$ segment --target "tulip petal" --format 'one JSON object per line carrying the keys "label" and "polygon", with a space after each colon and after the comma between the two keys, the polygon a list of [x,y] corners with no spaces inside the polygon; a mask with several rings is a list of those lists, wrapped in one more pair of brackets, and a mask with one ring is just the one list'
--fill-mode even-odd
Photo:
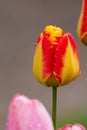
{"label": "tulip petal", "polygon": [[9,110],[8,114],[7,125],[6,130],[54,130],[51,118],[49,114],[45,108],[42,103],[35,99],[31,100],[26,97],[22,95],[18,95],[14,96],[9,106]]}
{"label": "tulip petal", "polygon": [[33,71],[36,78],[40,83],[44,82],[44,79],[42,77],[42,44],[43,34],[40,34],[40,35],[37,42],[35,49],[35,53],[33,61]]}
{"label": "tulip petal", "polygon": [[44,35],[42,44],[43,56],[43,75],[42,76],[44,80],[44,83],[48,85],[48,86],[52,86],[52,83],[54,85],[55,83],[55,86],[58,86],[58,81],[56,77],[55,76],[55,72],[54,71],[56,64],[55,60],[56,58],[56,46],[58,45],[57,41],[55,45],[52,41],[50,41],[49,37],[48,37],[45,35]]}
{"label": "tulip petal", "polygon": [[68,42],[67,41],[67,36],[66,38],[63,34],[63,36],[59,38],[60,37],[56,37],[57,41],[59,44],[56,45],[55,56],[55,60],[54,64],[55,62],[54,67],[54,73],[59,85],[63,84],[62,83],[62,71],[64,67],[64,59],[66,52]]}
{"label": "tulip petal", "polygon": [[76,78],[80,75],[80,67],[78,54],[78,50],[75,42],[73,38],[70,34],[66,34],[65,38],[66,36],[67,38],[67,47],[66,52],[64,58],[64,63],[63,61],[64,65],[62,69],[62,75],[61,73],[62,79],[61,77],[62,81],[63,85],[64,85],[70,82]]}

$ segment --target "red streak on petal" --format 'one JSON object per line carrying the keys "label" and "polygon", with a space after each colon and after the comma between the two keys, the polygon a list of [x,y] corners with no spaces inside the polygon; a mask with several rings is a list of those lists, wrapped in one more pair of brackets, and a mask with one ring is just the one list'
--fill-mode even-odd
{"label": "red streak on petal", "polygon": [[67,38],[64,34],[63,36],[59,38],[59,37],[56,38],[58,43],[60,43],[56,45],[56,47],[55,51],[56,49],[55,54],[55,59],[54,70],[56,78],[58,79],[60,83],[62,82],[61,75],[62,70],[64,63],[63,64],[64,61],[63,60],[66,50],[68,42]]}
{"label": "red streak on petal", "polygon": [[43,37],[43,33],[42,33],[38,36],[35,46],[36,49],[38,45],[39,44],[42,42]]}
{"label": "red streak on petal", "polygon": [[79,59],[78,53],[78,49],[75,41],[69,32],[68,34],[67,32],[67,35],[70,41],[72,48],[73,51],[77,58]]}
{"label": "red streak on petal", "polygon": [[83,4],[82,17],[82,24],[81,31],[81,35],[85,32],[87,32],[87,0],[83,0]]}
{"label": "red streak on petal", "polygon": [[67,37],[63,36],[65,37],[61,36],[63,37],[56,37],[56,40],[57,44],[53,44],[52,41],[50,41],[48,36],[46,35],[44,35],[42,43],[43,57],[43,78],[47,78],[45,77],[49,75],[54,75],[56,79],[57,80],[61,83],[62,82],[61,78],[61,74],[63,66],[63,58],[66,51],[67,43],[68,43],[67,41]]}
{"label": "red streak on petal", "polygon": [[43,64],[43,78],[45,78],[50,74],[52,74],[53,70],[54,54],[53,46],[47,35],[45,35],[44,34],[42,43],[43,57],[43,62],[42,60]]}
{"label": "red streak on petal", "polygon": [[35,46],[36,48],[37,46],[40,42],[42,37],[42,35],[40,34],[37,39]]}
{"label": "red streak on petal", "polygon": [[41,39],[40,34],[37,40],[37,43],[39,43]]}
{"label": "red streak on petal", "polygon": [[71,44],[73,52],[75,55],[77,59],[79,67],[78,65],[78,76],[80,73],[80,62],[78,61],[80,61],[78,53],[78,49],[75,41],[71,35],[72,34],[67,33],[69,34],[67,34]]}

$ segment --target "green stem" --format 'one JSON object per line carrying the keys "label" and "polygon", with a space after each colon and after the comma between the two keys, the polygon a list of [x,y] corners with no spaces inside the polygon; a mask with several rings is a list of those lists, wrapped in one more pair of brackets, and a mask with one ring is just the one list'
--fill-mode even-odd
{"label": "green stem", "polygon": [[56,130],[56,113],[57,101],[57,87],[52,87],[52,94],[53,92],[52,99],[52,117],[54,128],[54,130]]}

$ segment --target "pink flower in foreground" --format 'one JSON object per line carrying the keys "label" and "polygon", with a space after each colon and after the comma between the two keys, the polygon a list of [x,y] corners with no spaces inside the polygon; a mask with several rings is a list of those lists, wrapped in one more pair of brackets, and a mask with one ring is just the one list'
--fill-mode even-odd
{"label": "pink flower in foreground", "polygon": [[54,130],[51,118],[47,111],[43,105],[42,103],[37,100],[31,100],[26,97],[22,95],[15,95],[10,103],[9,108],[7,122],[6,126],[6,130]]}
{"label": "pink flower in foreground", "polygon": [[77,123],[75,124],[68,124],[62,128],[58,128],[58,130],[86,130],[86,128],[82,125]]}

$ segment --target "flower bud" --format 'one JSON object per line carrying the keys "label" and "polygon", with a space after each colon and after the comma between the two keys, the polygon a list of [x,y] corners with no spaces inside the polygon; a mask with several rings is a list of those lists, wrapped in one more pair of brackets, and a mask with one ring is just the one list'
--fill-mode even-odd
{"label": "flower bud", "polygon": [[87,0],[82,0],[82,5],[80,14],[77,27],[77,33],[79,38],[84,45],[87,45]]}
{"label": "flower bud", "polygon": [[70,33],[64,33],[62,29],[61,28],[49,25],[50,26],[46,26],[43,33],[40,34],[37,41],[35,49],[35,53],[33,61],[33,72],[37,80],[41,83],[47,86],[52,86],[56,87],[61,85],[65,85],[69,83],[73,80],[77,78],[79,76],[80,72],[80,65],[78,55],[78,50],[76,44],[76,43]]}
{"label": "flower bud", "polygon": [[6,130],[54,130],[51,118],[47,111],[43,105],[42,103],[35,99],[33,100],[31,100],[26,97],[22,95],[16,95],[16,97],[15,95],[10,103],[9,107],[8,116]]}
{"label": "flower bud", "polygon": [[71,125],[73,124],[68,124],[62,128],[58,128],[58,130],[86,130],[86,129],[83,125],[76,123],[78,124],[75,124]]}

